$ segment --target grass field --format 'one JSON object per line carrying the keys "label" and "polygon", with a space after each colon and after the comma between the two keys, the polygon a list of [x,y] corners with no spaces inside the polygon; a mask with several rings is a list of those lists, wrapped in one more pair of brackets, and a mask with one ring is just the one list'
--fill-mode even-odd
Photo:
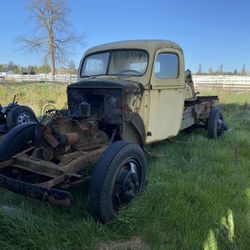
{"label": "grass field", "polygon": [[[218,141],[208,140],[206,131],[197,130],[189,134],[182,133],[173,140],[162,142],[150,147],[151,151],[166,155],[166,158],[148,158],[148,183],[145,191],[129,208],[122,210],[117,219],[106,225],[97,224],[87,213],[86,196],[81,190],[72,190],[75,197],[75,205],[70,209],[57,207],[1,190],[0,195],[1,202],[0,209],[0,249],[129,249],[192,249],[249,249],[250,243],[250,93],[216,92],[210,92],[200,94],[219,94],[225,119],[231,129],[226,134],[224,138]],[[11,84],[7,87],[0,85],[0,97],[5,105],[14,93],[18,93],[20,103],[30,105],[38,114],[42,104],[47,100],[56,100],[55,106],[60,109],[66,102],[65,85],[53,84],[31,84],[23,86]]]}
{"label": "grass field", "polygon": [[67,85],[65,84],[49,83],[51,84],[41,83],[28,83],[24,84],[16,83],[9,83],[4,85],[0,85],[0,102],[2,105],[6,105],[12,101],[15,94],[17,95],[17,99],[18,103],[31,106],[35,112],[38,116],[41,115],[42,108],[49,102],[54,104],[55,108],[63,108],[66,103],[66,91]]}

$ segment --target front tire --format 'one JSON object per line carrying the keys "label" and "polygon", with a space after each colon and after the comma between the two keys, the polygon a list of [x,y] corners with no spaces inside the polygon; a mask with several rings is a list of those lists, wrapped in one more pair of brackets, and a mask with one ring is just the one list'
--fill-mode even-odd
{"label": "front tire", "polygon": [[93,171],[89,188],[89,206],[90,212],[95,218],[103,223],[106,223],[112,220],[120,209],[128,204],[138,195],[145,185],[146,171],[146,163],[144,153],[139,145],[123,141],[117,141],[109,146],[105,151],[97,163]]}
{"label": "front tire", "polygon": [[6,134],[3,140],[0,145],[0,162],[5,161],[10,159],[15,155],[26,149],[29,145],[33,143],[35,139],[37,123],[26,123],[24,124],[16,127],[11,130],[10,132]]}

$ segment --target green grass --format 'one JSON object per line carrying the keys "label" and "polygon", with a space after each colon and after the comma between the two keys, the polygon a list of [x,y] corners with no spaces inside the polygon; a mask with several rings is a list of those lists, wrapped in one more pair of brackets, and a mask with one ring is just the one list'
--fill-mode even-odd
{"label": "green grass", "polygon": [[17,95],[16,101],[20,104],[31,106],[37,115],[41,115],[41,111],[44,106],[49,102],[53,104],[56,108],[63,108],[66,104],[66,90],[67,84],[47,83],[8,83],[0,85],[0,102],[3,106],[8,104],[8,103],[12,102],[14,95]]}
{"label": "green grass", "polygon": [[[201,94],[218,94],[221,100],[224,117],[231,129],[222,140],[217,141],[209,140],[205,131],[197,130],[189,134],[182,133],[174,139],[179,142],[165,141],[150,147],[151,151],[167,155],[167,158],[148,158],[148,183],[145,191],[129,208],[122,210],[117,219],[106,225],[97,224],[87,213],[86,196],[81,190],[74,190],[75,204],[71,209],[67,209],[49,205],[39,201],[13,194],[4,190],[0,191],[1,204],[0,209],[0,249],[98,249],[99,244],[117,241],[128,241],[135,237],[139,237],[149,246],[154,249],[249,249],[250,243],[250,106],[250,93],[216,92],[218,93],[209,92]],[[38,84],[36,85],[27,85],[23,88],[17,86],[9,86],[15,93],[22,91],[20,102],[31,105],[34,109],[37,100],[55,100],[58,107],[64,106],[65,100],[65,86],[56,84]],[[0,86],[0,94],[7,90]]]}

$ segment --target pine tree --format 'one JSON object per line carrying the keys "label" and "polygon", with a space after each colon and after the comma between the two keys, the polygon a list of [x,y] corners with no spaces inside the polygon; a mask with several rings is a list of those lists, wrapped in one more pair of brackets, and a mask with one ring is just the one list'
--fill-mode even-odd
{"label": "pine tree", "polygon": [[245,64],[244,64],[240,73],[242,75],[247,75],[247,73]]}
{"label": "pine tree", "polygon": [[199,64],[198,71],[197,73],[200,74],[202,74],[202,64]]}

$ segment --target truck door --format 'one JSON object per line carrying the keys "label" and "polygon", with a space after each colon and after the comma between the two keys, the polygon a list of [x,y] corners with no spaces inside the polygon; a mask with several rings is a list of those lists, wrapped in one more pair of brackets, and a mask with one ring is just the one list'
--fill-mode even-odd
{"label": "truck door", "polygon": [[165,139],[177,135],[180,129],[182,120],[184,103],[184,89],[185,85],[184,72],[184,61],[182,52],[176,49],[158,50],[155,56],[151,79],[151,89],[147,92],[148,98],[149,108],[148,124],[146,125],[147,133],[147,137],[146,142],[149,143]]}

